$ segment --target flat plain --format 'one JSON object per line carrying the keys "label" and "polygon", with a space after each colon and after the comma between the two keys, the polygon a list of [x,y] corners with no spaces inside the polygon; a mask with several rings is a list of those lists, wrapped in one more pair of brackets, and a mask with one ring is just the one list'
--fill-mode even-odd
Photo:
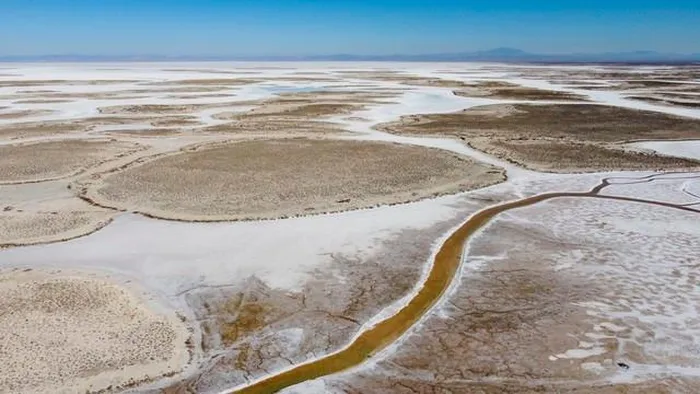
{"label": "flat plain", "polygon": [[260,393],[414,393],[472,392],[477,393],[608,393],[695,392],[700,390],[696,313],[700,292],[694,269],[700,262],[700,108],[700,70],[692,66],[659,66],[348,63],[133,63],[125,64],[11,64],[11,74],[0,76],[0,324],[0,393]]}

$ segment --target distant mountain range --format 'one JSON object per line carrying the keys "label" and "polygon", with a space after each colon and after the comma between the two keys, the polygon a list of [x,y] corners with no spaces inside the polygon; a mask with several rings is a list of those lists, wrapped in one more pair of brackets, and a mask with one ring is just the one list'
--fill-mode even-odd
{"label": "distant mountain range", "polygon": [[135,62],[198,61],[386,61],[409,62],[498,62],[521,63],[700,63],[700,53],[688,54],[665,53],[649,51],[594,53],[551,54],[538,54],[512,48],[497,48],[489,50],[470,52],[429,54],[360,55],[346,54],[299,56],[175,56],[153,55],[55,55],[33,56],[0,56],[0,62]]}

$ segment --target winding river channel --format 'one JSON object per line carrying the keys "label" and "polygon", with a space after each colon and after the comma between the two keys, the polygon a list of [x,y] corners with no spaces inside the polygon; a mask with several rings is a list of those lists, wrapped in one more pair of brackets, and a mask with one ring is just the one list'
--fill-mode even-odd
{"label": "winding river channel", "polygon": [[[435,255],[428,276],[417,293],[401,310],[357,335],[350,344],[338,351],[312,361],[301,364],[259,380],[251,384],[233,389],[227,393],[272,393],[303,382],[339,372],[359,365],[398,340],[414,326],[441,299],[455,279],[460,268],[464,247],[471,237],[499,214],[512,210],[559,198],[594,198],[623,201],[661,206],[700,214],[700,210],[682,205],[659,201],[600,194],[603,189],[611,185],[610,179],[603,179],[599,185],[587,192],[563,192],[545,193],[489,207],[474,214],[446,239]],[[652,182],[657,179],[657,175],[628,179],[631,184]],[[698,179],[700,175],[689,175],[687,179]]]}

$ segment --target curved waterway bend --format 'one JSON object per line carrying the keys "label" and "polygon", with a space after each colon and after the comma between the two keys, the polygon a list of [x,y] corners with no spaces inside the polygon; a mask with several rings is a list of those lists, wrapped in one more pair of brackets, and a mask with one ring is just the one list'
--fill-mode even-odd
{"label": "curved waterway bend", "polygon": [[303,382],[342,371],[358,365],[362,363],[397,340],[421,319],[441,298],[453,282],[461,264],[463,250],[467,240],[496,216],[507,211],[532,205],[548,200],[565,197],[574,198],[598,198],[657,205],[696,213],[700,213],[700,210],[664,202],[598,194],[602,189],[610,185],[606,178],[602,183],[588,192],[558,192],[541,194],[483,209],[472,216],[447,238],[435,255],[433,263],[427,278],[414,297],[401,309],[395,314],[381,321],[358,335],[349,345],[338,351],[315,360],[298,365],[247,385],[235,388],[226,393],[272,393]]}

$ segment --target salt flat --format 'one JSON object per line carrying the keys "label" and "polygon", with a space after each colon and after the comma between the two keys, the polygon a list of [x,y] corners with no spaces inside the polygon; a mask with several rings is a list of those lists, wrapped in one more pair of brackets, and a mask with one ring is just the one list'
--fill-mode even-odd
{"label": "salt flat", "polygon": [[[565,390],[642,392],[668,386],[686,392],[698,389],[692,304],[697,296],[691,266],[700,262],[697,220],[700,208],[700,110],[630,99],[631,94],[658,94],[669,86],[650,82],[660,70],[644,68],[631,83],[624,74],[600,67],[429,63],[123,63],[119,64],[14,64],[11,74],[0,76],[0,148],[11,162],[2,168],[6,182],[0,186],[0,283],[7,287],[41,286],[47,279],[20,274],[28,269],[89,281],[97,293],[118,291],[130,300],[127,307],[114,309],[115,319],[137,307],[145,320],[171,323],[173,345],[153,344],[158,360],[187,355],[176,363],[154,366],[147,380],[137,371],[150,365],[148,359],[125,359],[125,365],[60,372],[46,366],[46,374],[0,380],[0,392],[40,392],[53,385],[71,393],[87,379],[110,376],[108,391],[225,392],[251,390],[397,392],[408,385],[419,391],[558,392]],[[462,257],[453,276],[445,276],[445,286],[427,294],[423,309],[361,359],[352,350],[363,334],[408,312],[429,278],[441,269],[439,256],[451,234],[484,211],[507,203],[557,192],[576,194],[501,211],[470,237],[457,242]],[[537,116],[525,134],[507,137],[512,146],[553,146],[573,163],[563,169],[557,155],[538,154],[515,158],[484,147],[506,129],[500,113],[482,109],[508,105],[520,111],[536,106]],[[568,152],[581,144],[603,151],[615,148],[635,157],[634,166],[594,165]],[[74,314],[65,326],[50,325],[40,338],[58,337],[58,330],[95,339],[93,331],[82,332],[107,310],[87,306],[87,313]],[[41,166],[19,160],[34,145],[66,147],[41,156]],[[675,92],[693,90],[698,81],[663,71]],[[71,347],[38,341],[41,352],[58,360]],[[481,111],[491,118],[476,126],[460,118],[462,111]],[[635,122],[614,128],[602,113],[623,113]],[[34,355],[12,350],[13,364],[38,365]],[[316,374],[331,357],[343,367],[337,375]],[[422,119],[446,119],[453,120],[422,134]],[[137,331],[114,331],[115,344],[151,331]],[[38,334],[24,326],[17,332],[27,341],[36,341]],[[356,151],[358,146],[395,147],[386,151]],[[102,358],[119,355],[106,347],[93,350]],[[18,308],[15,301],[0,305],[0,313]],[[218,149],[229,146],[250,147],[245,153]],[[109,198],[99,198],[100,187],[107,187]],[[538,171],[553,165],[559,174]],[[405,129],[380,126],[400,122]],[[93,382],[92,392],[108,387]],[[633,117],[643,109],[645,122]],[[598,121],[596,133],[584,132]],[[578,130],[575,138],[561,131]]]}

